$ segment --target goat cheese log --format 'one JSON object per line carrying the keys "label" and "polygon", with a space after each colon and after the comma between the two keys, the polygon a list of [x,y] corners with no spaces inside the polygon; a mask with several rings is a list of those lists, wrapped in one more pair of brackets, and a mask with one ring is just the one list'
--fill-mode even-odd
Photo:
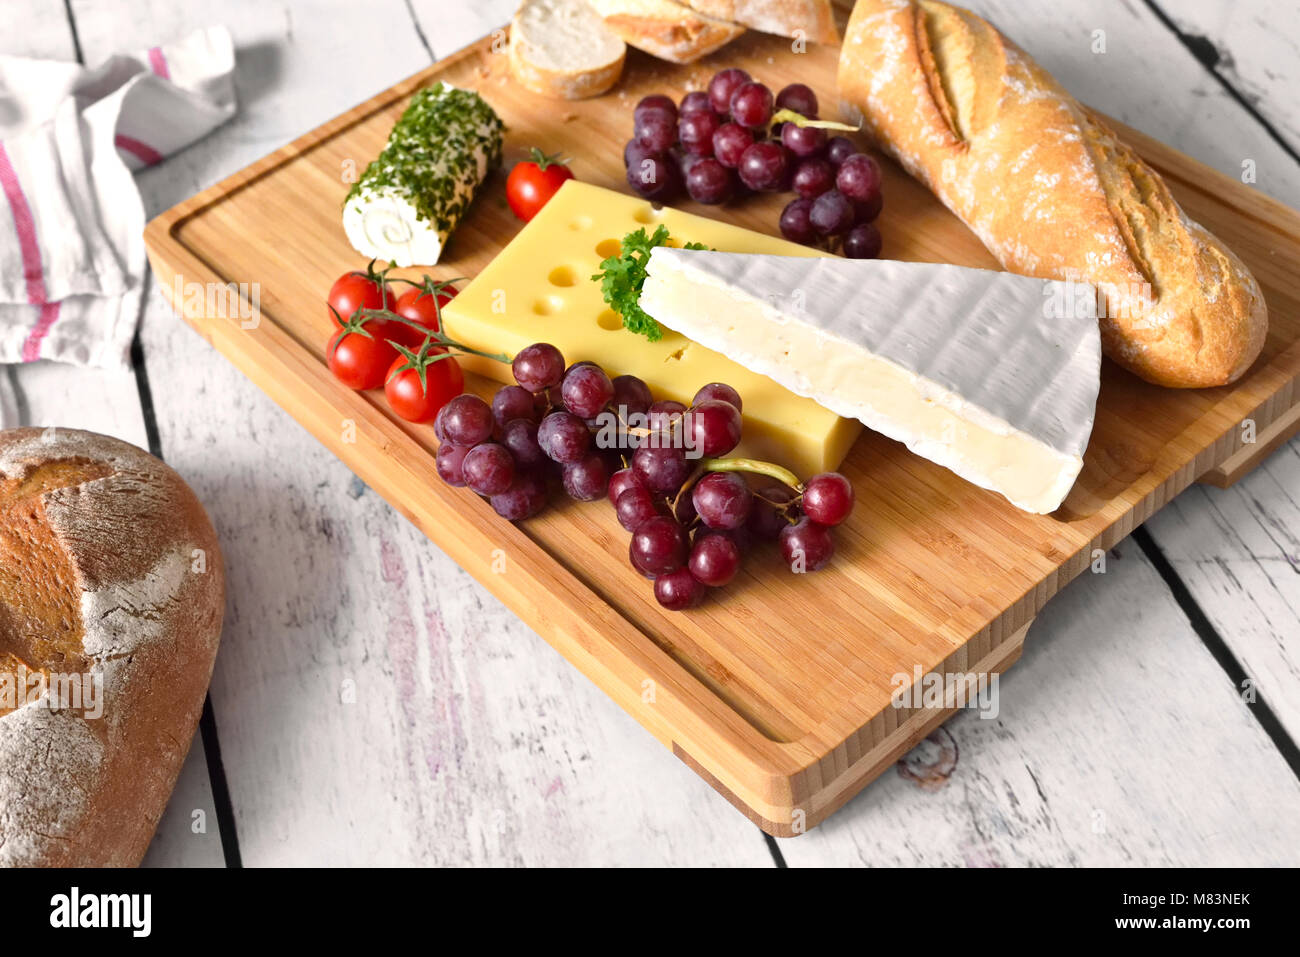
{"label": "goat cheese log", "polygon": [[401,267],[436,264],[451,234],[461,222],[480,184],[501,161],[504,124],[489,104],[476,93],[441,82],[417,92],[392,131],[384,150],[367,168],[348,193],[343,210],[343,227],[352,246],[366,258],[382,260]]}
{"label": "goat cheese log", "polygon": [[840,101],[851,118],[861,117],[873,138],[969,225],[1007,270],[1040,278],[1085,281],[1098,288],[1102,345],[1108,356],[1148,381],[1168,387],[1218,387],[1238,379],[1259,355],[1267,333],[1267,309],[1257,283],[1241,260],[1211,233],[1185,215],[1161,177],[1097,115],[1075,101],[1042,67],[985,21],[966,10],[934,0],[858,0],[846,30],[838,73]]}

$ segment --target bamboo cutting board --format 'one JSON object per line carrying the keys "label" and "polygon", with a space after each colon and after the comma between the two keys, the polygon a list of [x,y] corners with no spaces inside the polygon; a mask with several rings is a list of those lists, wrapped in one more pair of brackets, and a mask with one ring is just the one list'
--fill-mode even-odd
{"label": "bamboo cutting board", "polygon": [[[894,708],[895,675],[998,672],[1016,660],[1032,617],[1057,590],[1194,480],[1228,484],[1300,425],[1300,215],[1134,131],[1119,128],[1166,179],[1186,211],[1226,241],[1254,270],[1270,306],[1271,330],[1260,362],[1234,387],[1192,392],[1159,389],[1105,362],[1096,425],[1080,479],[1064,506],[1051,517],[1026,514],[874,432],[863,433],[842,468],[855,485],[858,503],[830,568],[811,575],[791,576],[772,547],[751,553],[739,578],[696,611],[665,613],[627,559],[627,538],[608,504],[561,502],[518,527],[501,521],[479,497],[436,479],[432,427],[407,424],[391,416],[381,393],[353,393],[334,381],[322,357],[331,328],[322,299],[336,275],[364,264],[344,239],[340,213],[349,178],[378,153],[412,91],[436,79],[479,90],[507,122],[506,168],[534,145],[566,152],[579,179],[623,190],[622,150],[635,102],[650,91],[679,96],[724,66],[741,66],[773,88],[804,81],[831,105],[838,49],[813,47],[793,54],[788,40],[751,33],[704,61],[680,68],[631,52],[624,79],[612,94],[586,102],[557,102],[533,95],[510,82],[501,36],[486,38],[361,105],[152,221],[145,236],[160,283],[190,324],[348,465],[734,804],[773,835],[793,835],[819,823],[946,717],[953,707]],[[882,228],[887,258],[998,268],[979,240],[918,184],[886,161]],[[433,274],[439,278],[475,275],[521,228],[504,203],[504,173],[492,176]],[[211,313],[189,284],[256,284],[260,318],[255,324]],[[718,210],[682,201],[681,207],[772,234],[786,197],[758,197]]]}

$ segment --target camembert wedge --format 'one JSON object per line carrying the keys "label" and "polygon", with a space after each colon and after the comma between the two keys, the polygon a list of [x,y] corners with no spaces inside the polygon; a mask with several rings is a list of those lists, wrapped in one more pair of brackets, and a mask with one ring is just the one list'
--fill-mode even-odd
{"label": "camembert wedge", "polygon": [[1048,513],[1060,506],[1078,476],[1094,420],[1102,352],[1091,287],[955,266],[891,261],[808,258],[660,248],[652,251],[639,304],[658,322],[842,416],[855,418],[973,483],[996,492],[1027,512]]}

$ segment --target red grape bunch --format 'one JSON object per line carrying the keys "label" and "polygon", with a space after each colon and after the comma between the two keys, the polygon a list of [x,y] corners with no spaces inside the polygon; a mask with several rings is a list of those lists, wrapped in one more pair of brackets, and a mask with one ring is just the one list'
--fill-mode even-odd
{"label": "red grape bunch", "polygon": [[882,238],[874,223],[883,208],[880,165],[843,136],[829,136],[825,128],[788,121],[772,123],[779,111],[791,111],[809,120],[817,120],[818,102],[814,92],[803,84],[790,84],[776,94],[739,68],[727,68],[713,76],[706,90],[688,92],[679,105],[663,93],[645,96],[633,110],[633,135],[623,151],[628,183],[640,196],[659,202],[669,202],[683,190],[701,204],[718,205],[753,192],[795,192],[798,196],[783,209],[779,223],[783,235],[798,243],[838,248],[849,258],[878,258]]}
{"label": "red grape bunch", "polygon": [[[698,605],[710,587],[726,586],[738,573],[744,551],[757,540],[777,541],[792,572],[814,571],[827,565],[835,551],[830,529],[847,518],[853,507],[853,488],[841,474],[822,472],[801,485],[791,473],[770,463],[727,457],[742,440],[742,399],[733,387],[713,382],[699,389],[689,408],[672,400],[655,401],[644,381],[634,376],[609,377],[596,363],[580,362],[568,367],[556,346],[539,342],[518,352],[511,366],[517,384],[500,387],[490,403],[468,392],[448,401],[435,420],[438,474],[451,486],[465,486],[486,497],[499,515],[514,522],[536,515],[547,505],[549,480],[557,474],[568,497],[587,502],[608,495],[620,524],[632,534],[628,557],[636,569],[653,580],[657,601],[675,611]],[[605,449],[611,418],[616,422],[617,443]],[[769,476],[752,489],[743,473]]]}
{"label": "red grape bunch", "polygon": [[[777,466],[748,459],[720,457],[733,450],[741,438],[741,396],[729,385],[711,382],[697,393],[690,408],[674,410],[679,419],[662,426],[686,431],[703,457],[694,466],[677,451],[662,452],[649,441],[636,450],[628,467],[613,473],[608,490],[619,521],[632,535],[628,554],[634,567],[653,580],[656,598],[666,609],[680,610],[696,606],[711,588],[725,586],[738,575],[744,552],[759,541],[778,541],[785,561],[794,572],[816,571],[828,564],[835,550],[830,528],[848,518],[853,506],[853,486],[839,473],[821,473],[798,488],[794,476]],[[752,488],[743,472],[770,477]]]}

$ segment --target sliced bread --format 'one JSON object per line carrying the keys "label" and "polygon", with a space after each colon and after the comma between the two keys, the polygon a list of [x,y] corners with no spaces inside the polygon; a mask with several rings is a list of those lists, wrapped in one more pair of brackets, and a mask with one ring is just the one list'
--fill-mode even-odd
{"label": "sliced bread", "polygon": [[524,0],[512,20],[509,43],[509,60],[514,78],[525,87],[540,94],[567,99],[580,99],[599,95],[610,89],[621,77],[627,46],[617,33],[606,27],[601,18],[584,0]]}
{"label": "sliced bread", "polygon": [[745,28],[737,24],[705,15],[685,5],[667,0],[589,0],[590,4],[604,19],[604,23],[629,44],[662,59],[677,63],[689,63],[716,50],[742,34]]}

